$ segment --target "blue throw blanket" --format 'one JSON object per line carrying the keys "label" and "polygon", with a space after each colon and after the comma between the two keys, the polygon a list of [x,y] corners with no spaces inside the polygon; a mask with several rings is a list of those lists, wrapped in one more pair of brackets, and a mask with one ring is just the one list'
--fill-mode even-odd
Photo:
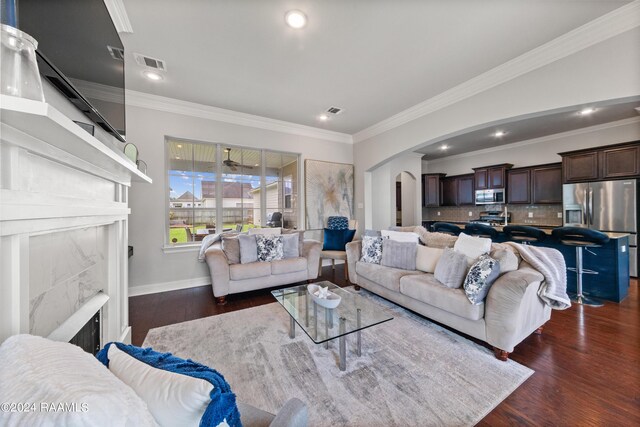
{"label": "blue throw blanket", "polygon": [[189,359],[185,360],[168,353],[159,353],[150,348],[142,348],[117,342],[109,342],[96,356],[107,368],[109,365],[108,352],[111,345],[116,345],[118,349],[140,361],[155,368],[204,380],[209,382],[214,386],[210,394],[211,401],[204,413],[200,423],[201,427],[217,426],[225,420],[230,427],[241,427],[240,415],[237,408],[235,395],[232,393],[229,385],[221,374],[214,370]]}

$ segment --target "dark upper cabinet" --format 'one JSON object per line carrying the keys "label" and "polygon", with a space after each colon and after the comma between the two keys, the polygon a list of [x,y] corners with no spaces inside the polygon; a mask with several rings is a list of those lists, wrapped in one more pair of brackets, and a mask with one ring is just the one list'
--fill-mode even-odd
{"label": "dark upper cabinet", "polygon": [[490,166],[479,168],[474,168],[475,190],[480,190],[498,188],[505,188],[506,180],[506,172],[514,165],[510,164],[502,164],[498,165]]}
{"label": "dark upper cabinet", "polygon": [[533,204],[562,204],[562,164],[553,164],[531,168],[531,192]]}
{"label": "dark upper cabinet", "polygon": [[596,180],[599,178],[598,157],[598,151],[592,151],[590,152],[584,152],[568,155],[563,158],[563,174],[564,182],[575,182]]}
{"label": "dark upper cabinet", "polygon": [[458,206],[458,180],[454,177],[448,177],[443,179],[442,180],[442,197],[441,206]]}
{"label": "dark upper cabinet", "polygon": [[474,175],[475,174],[471,174],[457,177],[457,205],[475,205]]}
{"label": "dark upper cabinet", "polygon": [[445,174],[422,174],[422,207],[435,207],[440,206],[441,202],[441,180],[444,178]]}
{"label": "dark upper cabinet", "polygon": [[481,168],[479,169],[474,169],[475,187],[476,190],[483,190],[489,188],[489,184],[488,169],[486,168]]}
{"label": "dark upper cabinet", "polygon": [[605,149],[600,152],[601,179],[612,179],[640,175],[640,146],[634,144],[633,146]]}
{"label": "dark upper cabinet", "polygon": [[626,143],[562,153],[558,153],[562,156],[562,180],[566,183],[631,178],[640,178],[640,140]]}
{"label": "dark upper cabinet", "polygon": [[525,169],[519,169],[509,170],[507,173],[507,203],[512,204],[531,204],[531,170],[527,168]]}

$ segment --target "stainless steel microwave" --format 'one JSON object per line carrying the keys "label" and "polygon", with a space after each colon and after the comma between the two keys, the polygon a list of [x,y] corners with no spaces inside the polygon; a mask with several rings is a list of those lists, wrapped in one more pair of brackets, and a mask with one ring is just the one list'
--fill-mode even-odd
{"label": "stainless steel microwave", "polygon": [[501,204],[505,203],[505,193],[504,189],[490,189],[488,190],[476,190],[475,195],[475,205]]}

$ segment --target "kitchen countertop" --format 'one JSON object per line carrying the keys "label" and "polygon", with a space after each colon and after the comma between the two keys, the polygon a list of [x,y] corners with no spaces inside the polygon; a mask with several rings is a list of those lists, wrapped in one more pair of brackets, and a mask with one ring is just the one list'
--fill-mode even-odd
{"label": "kitchen countertop", "polygon": [[[561,226],[559,225],[546,225],[525,223],[510,223],[507,225],[518,225],[535,227],[540,229],[544,231],[547,235],[551,235],[553,229]],[[624,233],[604,232],[610,239],[618,239],[629,235],[628,233]],[[467,224],[471,221],[457,221],[437,220],[437,222],[446,222],[454,224]],[[502,232],[504,225],[494,226],[497,231]],[[423,220],[426,221],[436,221],[434,220]]]}

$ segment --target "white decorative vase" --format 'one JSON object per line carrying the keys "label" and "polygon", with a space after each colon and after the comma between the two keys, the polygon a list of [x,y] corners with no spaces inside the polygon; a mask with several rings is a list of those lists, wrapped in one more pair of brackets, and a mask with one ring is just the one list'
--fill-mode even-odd
{"label": "white decorative vase", "polygon": [[1,87],[0,93],[13,96],[44,102],[44,98],[41,81],[36,58],[37,41],[28,34],[8,25],[0,24],[1,40],[1,49],[0,54],[2,58],[1,62],[0,83]]}

